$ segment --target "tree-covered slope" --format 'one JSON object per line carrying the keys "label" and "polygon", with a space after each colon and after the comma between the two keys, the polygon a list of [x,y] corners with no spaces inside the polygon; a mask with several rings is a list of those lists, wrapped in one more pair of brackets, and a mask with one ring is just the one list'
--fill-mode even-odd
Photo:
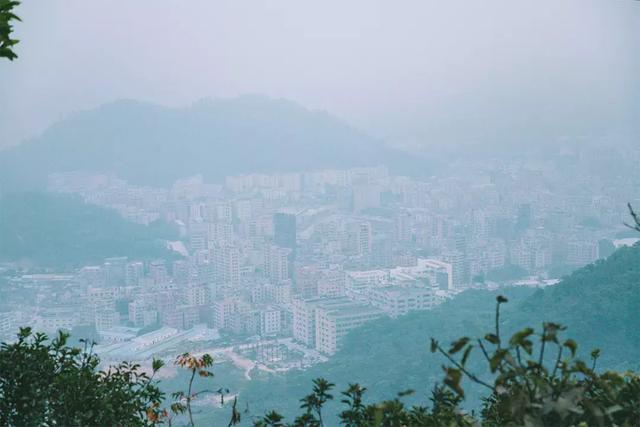
{"label": "tree-covered slope", "polygon": [[207,179],[218,179],[227,175],[246,173],[300,171],[334,167],[339,168],[385,164],[402,169],[403,173],[426,169],[424,161],[419,161],[403,152],[392,149],[326,113],[308,110],[293,102],[259,96],[244,96],[230,99],[204,99],[187,108],[169,108],[133,101],[120,101],[74,115],[53,126],[36,139],[0,152],[0,193],[16,189],[41,187],[49,173],[73,170],[112,172],[134,183],[156,185],[168,185],[178,178],[200,173]]}
{"label": "tree-covered slope", "polygon": [[[367,397],[372,402],[393,398],[400,390],[413,389],[418,393],[406,400],[425,402],[427,393],[436,382],[443,379],[442,365],[446,363],[440,355],[429,353],[429,338],[433,337],[446,344],[462,336],[481,337],[493,329],[496,292],[470,290],[431,311],[413,313],[397,319],[384,319],[367,324],[348,335],[341,350],[330,361],[303,372],[292,372],[286,375],[268,377],[252,382],[242,394],[258,411],[271,408],[294,414],[299,403],[295,398],[308,394],[312,378],[323,377],[335,383],[338,390],[344,390],[349,383],[357,382],[368,388]],[[502,289],[500,293],[507,296],[511,302],[503,306],[502,327],[506,337],[525,326],[540,327],[542,321],[559,322],[569,327],[563,336],[574,338],[580,345],[579,351],[587,360],[590,349],[597,347],[602,349],[600,367],[621,370],[640,368],[640,245],[630,248],[622,248],[607,259],[581,269],[568,276],[558,285],[541,290],[522,288]],[[471,360],[469,366],[486,375],[486,367],[476,353],[476,360]],[[478,389],[466,383],[470,394],[469,405],[477,404]],[[337,406],[330,403],[328,410]]]}
{"label": "tree-covered slope", "polygon": [[556,286],[537,292],[520,305],[511,322],[520,324],[550,320],[566,325],[570,335],[585,346],[597,346],[603,349],[602,363],[617,370],[640,367],[640,244],[632,247],[622,247],[605,260],[601,260],[575,271]]}
{"label": "tree-covered slope", "polygon": [[15,193],[0,198],[0,261],[19,261],[33,263],[39,266],[74,266],[101,261],[104,257],[121,256],[146,259],[162,256],[173,256],[165,247],[164,240],[176,238],[175,234],[168,225],[161,223],[145,226],[124,220],[116,211],[85,203],[76,197],[43,193]]}

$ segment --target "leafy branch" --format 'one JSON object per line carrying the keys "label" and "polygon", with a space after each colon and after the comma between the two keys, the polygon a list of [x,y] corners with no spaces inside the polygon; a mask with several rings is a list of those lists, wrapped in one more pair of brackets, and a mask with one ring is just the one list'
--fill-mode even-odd
{"label": "leafy branch", "polygon": [[19,40],[12,38],[13,28],[12,21],[16,21],[20,22],[21,20],[18,16],[13,13],[14,9],[21,3],[19,1],[11,0],[0,0],[0,58],[4,57],[12,61],[17,58],[17,54],[14,51],[14,46],[19,43]]}
{"label": "leafy branch", "polygon": [[640,232],[640,215],[636,212],[635,211],[630,203],[627,204],[627,205],[631,218],[632,216],[633,224],[629,224],[625,222],[624,221],[624,225],[636,231]]}

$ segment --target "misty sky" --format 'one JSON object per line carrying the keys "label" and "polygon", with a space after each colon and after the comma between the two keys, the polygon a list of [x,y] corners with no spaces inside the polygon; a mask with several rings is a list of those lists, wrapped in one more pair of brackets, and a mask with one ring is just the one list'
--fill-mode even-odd
{"label": "misty sky", "polygon": [[185,105],[205,96],[233,96],[250,92],[289,98],[311,108],[326,110],[375,135],[400,144],[429,143],[455,135],[464,138],[540,128],[553,129],[553,134],[574,136],[590,132],[593,122],[612,127],[630,126],[640,120],[640,2],[631,0],[545,0],[428,1],[326,0],[313,2],[297,0],[267,1],[91,0],[25,0],[18,12],[24,22],[17,26],[19,60],[0,62],[0,147],[15,143],[38,132],[72,112],[93,107],[120,98],[133,98],[169,105]]}

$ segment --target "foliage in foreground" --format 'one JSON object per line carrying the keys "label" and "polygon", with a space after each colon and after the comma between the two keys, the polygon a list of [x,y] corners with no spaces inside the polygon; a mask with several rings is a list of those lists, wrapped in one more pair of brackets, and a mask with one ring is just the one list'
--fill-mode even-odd
{"label": "foliage in foreground", "polygon": [[[561,339],[560,334],[566,327],[555,323],[544,323],[540,332],[526,327],[505,341],[500,332],[500,306],[508,301],[500,295],[497,300],[494,331],[477,340],[464,336],[447,347],[432,339],[430,351],[441,353],[448,362],[444,367],[444,386],[435,385],[429,407],[420,406],[406,407],[401,401],[401,397],[408,392],[400,393],[397,399],[368,405],[363,404],[365,389],[354,383],[342,395],[346,409],[339,414],[341,424],[349,427],[372,426],[575,426],[640,426],[640,376],[634,373],[597,372],[596,364],[600,351],[592,351],[590,365],[577,358],[577,343],[571,339]],[[327,400],[334,399],[330,392],[333,385],[322,379],[314,380],[313,393],[302,399],[303,414],[297,417],[292,424],[286,424],[280,414],[273,412],[267,414],[254,425],[263,427],[304,426],[312,427],[323,426],[322,409]],[[486,388],[488,392],[479,414],[465,412],[460,406],[466,395],[461,383],[465,378]],[[467,370],[467,363],[475,351],[486,361],[489,371],[481,375]]]}
{"label": "foliage in foreground", "polygon": [[93,346],[86,342],[83,349],[67,346],[68,335],[62,332],[50,342],[44,334],[34,333],[28,328],[22,328],[15,343],[3,343],[0,349],[0,426],[24,426],[57,425],[65,426],[114,425],[143,426],[152,424],[151,420],[157,412],[163,396],[153,376],[162,365],[156,360],[153,364],[153,374],[149,376],[141,370],[139,365],[125,362],[104,370],[98,370],[99,360],[92,350]]}
{"label": "foliage in foreground", "polygon": [[0,58],[6,58],[10,60],[17,59],[17,54],[13,51],[14,47],[18,42],[18,40],[12,38],[13,26],[11,21],[20,21],[20,18],[13,13],[13,11],[20,3],[19,1],[11,0],[0,0]]}
{"label": "foliage in foreground", "polygon": [[[497,299],[494,330],[480,338],[463,337],[446,347],[432,338],[430,351],[439,353],[445,358],[443,385],[434,385],[428,405],[407,407],[401,400],[413,390],[399,393],[396,399],[370,404],[365,403],[366,388],[354,383],[339,395],[343,408],[336,420],[327,421],[323,415],[324,406],[334,399],[334,384],[322,378],[314,379],[311,393],[300,400],[302,413],[288,423],[283,415],[273,411],[250,421],[237,410],[237,396],[231,403],[229,426],[239,424],[242,418],[257,427],[317,427],[339,423],[347,427],[386,426],[636,426],[640,425],[640,377],[635,373],[597,372],[598,350],[592,351],[589,365],[577,357],[577,342],[560,338],[565,326],[554,323],[543,323],[541,331],[525,328],[505,340],[500,331],[500,306],[508,301],[500,295]],[[161,361],[153,360],[153,375],[147,376],[138,365],[125,363],[102,371],[98,370],[99,360],[88,343],[83,350],[66,346],[67,336],[62,333],[50,343],[44,334],[33,334],[28,328],[21,330],[15,343],[1,345],[0,354],[0,425],[170,425],[180,423],[195,426],[191,405],[202,394],[219,394],[222,406],[227,389],[193,391],[195,378],[211,379],[213,360],[208,354],[197,357],[186,353],[178,356],[174,364],[190,372],[187,390],[174,393],[167,409],[164,405],[164,396],[152,376],[162,367]],[[464,379],[487,388],[487,394],[478,413],[465,411],[462,407],[465,398]],[[483,373],[471,372],[468,362],[474,355],[484,360],[489,368]]]}

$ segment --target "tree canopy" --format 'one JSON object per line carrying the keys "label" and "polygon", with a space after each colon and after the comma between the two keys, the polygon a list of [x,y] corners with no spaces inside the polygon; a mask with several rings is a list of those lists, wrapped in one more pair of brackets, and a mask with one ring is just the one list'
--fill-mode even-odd
{"label": "tree canopy", "polygon": [[26,260],[39,266],[79,266],[102,261],[107,256],[125,256],[138,259],[171,258],[177,255],[165,248],[165,240],[177,240],[178,232],[165,223],[159,222],[146,226],[126,220],[114,210],[86,203],[78,197],[68,195],[39,192],[26,192],[0,196],[0,239],[3,243],[0,247],[0,261],[19,261]]}
{"label": "tree canopy", "polygon": [[19,17],[13,13],[14,9],[21,3],[19,1],[9,0],[0,0],[0,58],[6,58],[12,61],[18,57],[14,50],[14,46],[18,44],[19,40],[12,38],[13,28],[12,21],[20,21]]}
{"label": "tree canopy", "polygon": [[93,351],[93,346],[86,341],[83,348],[66,345],[69,335],[61,332],[54,340],[49,340],[46,335],[32,332],[28,327],[19,332],[15,343],[3,343],[0,349],[0,425],[9,426],[59,425],[66,426],[97,425],[116,425],[143,426],[152,424],[150,415],[154,414],[164,397],[153,376],[162,363],[154,362],[152,376],[147,375],[138,365],[126,362],[98,371],[99,359]]}
{"label": "tree canopy", "polygon": [[[578,342],[562,337],[565,327],[558,323],[544,322],[541,329],[526,327],[505,338],[500,309],[508,300],[500,294],[497,298],[493,330],[478,337],[464,336],[446,346],[432,337],[430,351],[440,354],[444,363],[442,381],[433,385],[429,401],[409,406],[402,401],[405,397],[414,394],[414,390],[400,391],[394,399],[365,403],[366,388],[353,382],[340,394],[342,409],[335,419],[327,420],[325,405],[335,399],[334,384],[323,378],[313,379],[311,392],[300,399],[300,414],[287,423],[285,416],[273,410],[249,420],[257,427],[321,427],[338,423],[347,427],[442,426],[635,426],[640,419],[640,375],[632,372],[620,373],[596,369],[601,350],[591,350],[589,364],[578,357]],[[14,344],[3,343],[0,349],[0,423],[4,425],[157,425],[182,420],[189,426],[195,426],[191,405],[202,394],[219,393],[222,405],[227,389],[193,391],[196,377],[212,378],[213,359],[207,354],[198,357],[185,353],[177,357],[175,364],[191,373],[187,389],[173,393],[168,403],[154,376],[163,363],[155,359],[152,365],[153,373],[149,377],[137,364],[124,363],[98,371],[99,360],[87,342],[84,349],[66,346],[68,335],[61,333],[53,341],[26,328],[21,330]],[[464,378],[487,389],[478,413],[463,408],[466,393],[462,383]],[[242,418],[234,397],[228,426],[239,424]],[[475,371],[469,361],[474,358],[483,359],[486,366],[482,372]]]}

